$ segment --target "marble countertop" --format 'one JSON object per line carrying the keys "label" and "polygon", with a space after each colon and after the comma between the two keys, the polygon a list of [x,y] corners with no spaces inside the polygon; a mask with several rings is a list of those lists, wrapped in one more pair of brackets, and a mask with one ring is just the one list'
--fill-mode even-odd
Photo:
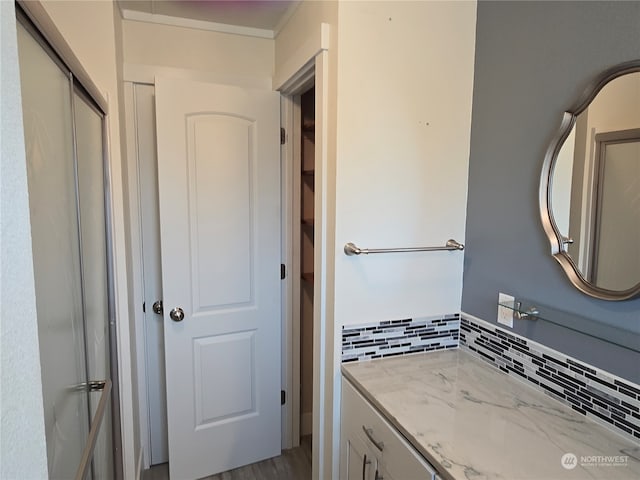
{"label": "marble countertop", "polygon": [[[509,376],[463,350],[457,349],[396,357],[342,365],[343,374],[414,446],[438,471],[443,478],[451,480],[473,479],[510,480],[640,479],[640,445],[603,427],[535,389]],[[561,460],[564,454],[575,454],[576,468],[568,469],[562,466]]]}

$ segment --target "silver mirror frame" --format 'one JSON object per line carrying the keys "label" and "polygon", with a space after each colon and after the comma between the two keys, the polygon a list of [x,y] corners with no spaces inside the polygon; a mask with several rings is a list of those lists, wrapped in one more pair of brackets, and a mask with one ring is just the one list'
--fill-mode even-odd
{"label": "silver mirror frame", "polygon": [[592,101],[606,84],[618,77],[632,73],[640,72],[640,59],[616,65],[606,70],[588,86],[575,105],[563,114],[560,127],[554,136],[545,154],[542,170],[539,192],[539,205],[542,224],[551,246],[551,254],[559,263],[573,285],[585,294],[602,300],[619,301],[640,297],[640,283],[626,290],[619,291],[604,289],[596,286],[585,278],[573,260],[564,248],[564,238],[557,225],[551,209],[551,203],[553,180],[553,173],[560,150],[575,124],[578,115],[588,108]]}

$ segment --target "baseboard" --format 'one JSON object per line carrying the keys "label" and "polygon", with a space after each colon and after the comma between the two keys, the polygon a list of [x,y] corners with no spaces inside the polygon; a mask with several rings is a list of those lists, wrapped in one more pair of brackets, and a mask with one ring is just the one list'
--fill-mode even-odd
{"label": "baseboard", "polygon": [[312,419],[313,417],[312,412],[301,413],[300,432],[300,436],[311,435],[312,433]]}

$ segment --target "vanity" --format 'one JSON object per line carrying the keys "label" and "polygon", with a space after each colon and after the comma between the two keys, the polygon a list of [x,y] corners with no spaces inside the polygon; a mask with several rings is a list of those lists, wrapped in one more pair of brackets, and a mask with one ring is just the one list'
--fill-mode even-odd
{"label": "vanity", "polygon": [[509,376],[462,348],[368,361],[343,364],[340,480],[487,479],[640,479],[640,443],[617,434],[581,415],[546,395]]}

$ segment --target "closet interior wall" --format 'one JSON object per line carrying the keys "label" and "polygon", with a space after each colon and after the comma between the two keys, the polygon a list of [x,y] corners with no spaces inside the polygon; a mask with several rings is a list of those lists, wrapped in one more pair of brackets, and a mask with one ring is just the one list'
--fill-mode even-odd
{"label": "closet interior wall", "polygon": [[315,148],[315,92],[312,88],[301,95],[301,175],[300,208],[301,216],[300,255],[301,275],[302,279],[300,293],[300,383],[301,387],[300,398],[300,436],[310,435],[312,431],[313,389],[313,322],[314,274],[314,220],[315,160],[314,156]]}

